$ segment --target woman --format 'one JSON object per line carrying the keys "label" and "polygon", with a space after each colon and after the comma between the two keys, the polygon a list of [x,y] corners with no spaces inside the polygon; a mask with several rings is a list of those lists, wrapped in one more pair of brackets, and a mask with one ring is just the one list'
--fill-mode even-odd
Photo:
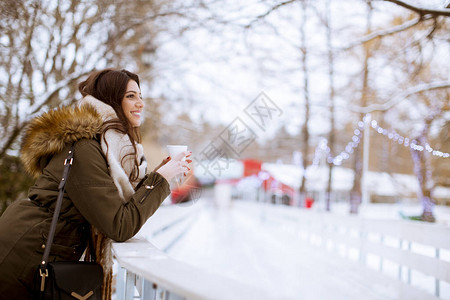
{"label": "woman", "polygon": [[147,172],[138,129],[141,123],[141,115],[144,104],[141,95],[138,76],[125,70],[106,69],[92,74],[78,86],[83,98],[77,107],[64,107],[50,111],[32,120],[24,135],[21,152],[21,158],[28,172],[37,178],[36,183],[29,190],[29,200],[14,201],[0,218],[0,299],[31,299],[33,275],[42,257],[58,193],[58,185],[62,175],[65,159],[70,147],[74,144],[74,161],[69,175],[49,261],[79,260],[86,248],[89,235],[93,236],[96,255],[104,270],[103,299],[110,299],[112,273],[111,240],[124,241],[134,236],[145,222],[157,209],[170,192],[168,182],[175,176],[187,172],[190,160],[182,161],[191,152],[185,152],[172,159],[167,158],[152,172]]}

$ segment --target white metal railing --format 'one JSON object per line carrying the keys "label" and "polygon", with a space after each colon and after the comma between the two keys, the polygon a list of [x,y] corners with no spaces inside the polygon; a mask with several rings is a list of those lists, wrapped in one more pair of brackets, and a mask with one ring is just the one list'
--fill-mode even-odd
{"label": "white metal railing", "polygon": [[[119,268],[116,278],[116,292],[115,296],[117,300],[146,299],[161,299],[168,300],[191,299],[270,299],[262,289],[246,285],[231,279],[170,258],[162,249],[171,247],[189,227],[198,210],[203,208],[199,203],[191,207],[173,206],[161,207],[143,227],[142,233],[124,243],[113,243],[113,253],[118,264]],[[156,245],[147,240],[155,241]]]}
{"label": "white metal railing", "polygon": [[117,276],[116,299],[133,299],[137,297],[141,299],[218,299],[267,299],[266,293],[260,289],[249,286],[219,275],[170,258],[163,252],[141,237],[136,237],[124,243],[113,243],[113,251],[121,268]]}
{"label": "white metal railing", "polygon": [[[301,239],[325,255],[331,255],[333,260],[342,259],[344,267],[348,266],[366,282],[375,282],[386,289],[393,289],[397,299],[441,299],[441,282],[450,283],[450,228],[442,225],[424,223],[415,221],[366,219],[356,216],[347,216],[277,205],[263,204],[236,201],[232,208],[241,211],[247,216],[256,220],[277,224],[294,239]],[[170,258],[161,249],[168,249],[189,227],[196,218],[196,212],[202,208],[199,203],[191,207],[162,207],[144,227],[147,240],[140,236],[125,243],[113,243],[113,250],[120,267],[117,279],[117,299],[132,299],[136,294],[142,299],[267,299],[267,294],[261,289],[251,287]],[[415,284],[415,276],[419,276],[418,272],[434,280],[434,291],[425,290]],[[392,268],[396,268],[394,278]],[[347,264],[349,260],[357,263]]]}

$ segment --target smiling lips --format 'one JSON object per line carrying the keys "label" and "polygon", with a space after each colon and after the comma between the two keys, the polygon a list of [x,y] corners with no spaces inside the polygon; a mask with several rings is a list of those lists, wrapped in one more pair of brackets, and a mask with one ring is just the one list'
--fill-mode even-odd
{"label": "smiling lips", "polygon": [[131,111],[131,113],[132,115],[140,118],[141,114],[141,111]]}

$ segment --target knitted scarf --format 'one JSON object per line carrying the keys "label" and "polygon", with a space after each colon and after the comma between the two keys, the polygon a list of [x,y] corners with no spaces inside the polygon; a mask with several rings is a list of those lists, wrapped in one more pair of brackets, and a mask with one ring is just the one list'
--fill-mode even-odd
{"label": "knitted scarf", "polygon": [[[101,139],[101,148],[107,159],[109,167],[110,174],[119,192],[119,196],[124,203],[128,202],[131,197],[134,193],[134,188],[146,174],[147,164],[143,152],[143,148],[141,144],[136,144],[136,156],[131,155],[134,151],[130,140],[127,134],[123,134],[111,128],[105,132]],[[112,268],[113,262],[111,248],[111,240],[93,227],[92,230],[92,236],[97,262],[102,265],[104,272],[103,292],[102,295],[103,300],[107,300],[111,299],[112,289]],[[113,108],[101,101],[89,95],[80,100],[80,106],[88,104],[94,107],[102,118],[104,122],[110,120],[118,118]],[[129,178],[134,166],[134,157],[140,162],[139,169],[139,175],[136,181],[130,182]]]}

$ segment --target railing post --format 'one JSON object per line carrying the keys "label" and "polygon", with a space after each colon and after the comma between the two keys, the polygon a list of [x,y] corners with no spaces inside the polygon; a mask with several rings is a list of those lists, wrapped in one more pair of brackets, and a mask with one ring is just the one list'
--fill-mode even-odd
{"label": "railing post", "polygon": [[153,284],[153,287],[155,291],[154,299],[157,300],[167,300],[168,298],[168,294],[166,290],[160,287],[159,287],[155,284]]}
{"label": "railing post", "polygon": [[[401,282],[402,278],[402,266],[399,262],[398,273],[398,278]],[[399,239],[399,249],[402,250],[403,242],[403,240],[401,239]]]}
{"label": "railing post", "polygon": [[135,278],[137,277],[133,273],[127,270],[126,269],[125,288],[125,295],[124,299],[127,300],[133,300],[134,296]]}
{"label": "railing post", "polygon": [[[435,295],[436,297],[440,297],[440,283],[439,279],[435,278]],[[440,250],[441,249],[437,248],[435,250],[435,256],[438,260],[440,257]]]}
{"label": "railing post", "polygon": [[[380,258],[379,271],[382,272],[383,270],[383,258],[381,255]],[[384,237],[382,234],[380,237],[380,244],[383,245],[384,243]]]}
{"label": "railing post", "polygon": [[366,255],[367,253],[366,246],[368,235],[368,234],[365,230],[365,224],[361,224],[360,231],[359,236],[360,234],[360,243],[359,256],[360,254],[359,260],[361,264],[366,265]]}
{"label": "railing post", "polygon": [[137,290],[137,292],[139,296],[139,299],[144,299],[142,298],[143,290],[143,277],[142,279],[139,275],[135,275],[135,284],[134,284],[136,291],[135,289],[135,294]]}
{"label": "railing post", "polygon": [[156,298],[156,291],[155,289],[156,285],[144,279],[143,278],[142,286],[143,284],[142,291],[142,300],[152,300]]}
{"label": "railing post", "polygon": [[[412,285],[411,284],[411,269],[409,265],[408,267],[408,279],[407,277],[408,284]],[[411,252],[411,241],[408,241],[408,251]]]}
{"label": "railing post", "polygon": [[125,295],[125,276],[126,270],[120,266],[118,268],[118,272],[116,278],[116,291],[117,299],[123,299]]}

